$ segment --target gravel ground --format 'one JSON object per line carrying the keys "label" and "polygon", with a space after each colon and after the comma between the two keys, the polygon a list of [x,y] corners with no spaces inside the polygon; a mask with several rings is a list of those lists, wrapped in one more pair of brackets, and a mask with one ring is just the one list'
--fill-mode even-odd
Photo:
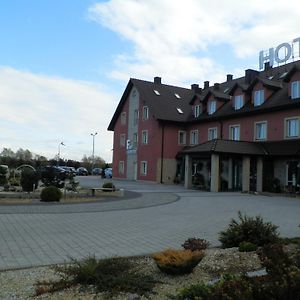
{"label": "gravel ground", "polygon": [[[152,274],[155,278],[163,283],[157,284],[153,295],[139,297],[136,295],[120,295],[113,299],[120,300],[128,299],[132,300],[143,299],[163,300],[168,299],[166,294],[175,294],[177,290],[183,287],[200,282],[208,282],[217,278],[222,274],[228,272],[237,273],[257,270],[261,269],[261,264],[259,259],[255,252],[246,253],[239,252],[237,248],[223,249],[212,248],[207,250],[203,259],[195,269],[192,274],[181,276],[168,276],[161,273],[157,268],[152,258],[148,257],[142,257],[134,258],[136,262],[143,271],[148,274]],[[39,281],[56,279],[57,277],[50,266],[26,269],[6,271],[0,272],[0,299],[6,300],[17,299],[56,299],[61,300],[82,299],[86,300],[97,299],[104,299],[103,295],[94,293],[91,289],[85,290],[81,287],[77,287],[52,294],[46,294],[36,297],[35,294],[35,283]]]}

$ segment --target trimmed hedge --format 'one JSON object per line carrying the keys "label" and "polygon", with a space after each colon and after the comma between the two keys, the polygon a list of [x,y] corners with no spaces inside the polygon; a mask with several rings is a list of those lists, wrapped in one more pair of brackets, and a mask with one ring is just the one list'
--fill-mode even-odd
{"label": "trimmed hedge", "polygon": [[46,202],[59,202],[62,197],[62,193],[60,189],[54,186],[48,186],[50,187],[46,187],[42,190],[40,195],[41,201]]}

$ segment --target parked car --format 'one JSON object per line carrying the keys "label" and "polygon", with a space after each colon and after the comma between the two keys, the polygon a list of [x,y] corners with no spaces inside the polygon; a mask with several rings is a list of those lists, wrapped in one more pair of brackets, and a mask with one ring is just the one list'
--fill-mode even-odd
{"label": "parked car", "polygon": [[76,171],[76,175],[81,176],[87,176],[88,174],[88,173],[87,169],[83,167],[79,167]]}
{"label": "parked car", "polygon": [[100,168],[94,168],[92,171],[92,175],[101,175],[102,171],[102,169]]}
{"label": "parked car", "polygon": [[74,176],[76,175],[76,171],[74,167],[62,166],[59,167],[62,168],[68,175],[69,176]]}
{"label": "parked car", "polygon": [[105,172],[105,177],[108,178],[112,178],[112,168],[107,168],[103,171]]}

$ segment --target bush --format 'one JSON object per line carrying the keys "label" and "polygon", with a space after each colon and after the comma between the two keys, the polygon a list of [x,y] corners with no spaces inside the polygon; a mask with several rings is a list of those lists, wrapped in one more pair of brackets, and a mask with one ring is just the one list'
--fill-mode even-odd
{"label": "bush", "polygon": [[46,187],[42,190],[40,195],[41,201],[46,202],[56,202],[60,201],[61,197],[62,197],[62,193],[60,189],[56,187],[52,186],[48,186],[50,187]]}
{"label": "bush", "polygon": [[179,250],[170,249],[166,249],[165,251],[153,254],[154,259],[158,268],[163,272],[167,274],[173,275],[190,274],[204,256],[203,251]]}
{"label": "bush", "polygon": [[267,271],[267,275],[252,277],[243,276],[239,277],[232,275],[225,275],[216,283],[212,285],[206,284],[200,284],[192,285],[183,289],[176,295],[171,297],[172,299],[179,300],[218,300],[222,299],[231,300],[256,300],[262,300],[266,299],[281,300],[281,299],[288,300],[300,299],[300,269],[288,255],[283,251],[282,244],[269,244],[260,249],[259,254],[263,264]]}
{"label": "bush", "polygon": [[234,247],[238,247],[240,243],[245,241],[250,242],[259,246],[271,243],[276,243],[279,239],[279,235],[277,231],[278,226],[274,225],[269,222],[264,222],[260,216],[253,217],[249,217],[239,212],[238,215],[240,223],[234,219],[231,220],[227,229],[219,233],[219,240],[224,248]]}
{"label": "bush", "polygon": [[30,169],[23,169],[21,173],[21,176],[20,183],[22,187],[22,190],[26,192],[32,192],[37,186],[38,181],[38,177],[37,172]]}
{"label": "bush", "polygon": [[188,238],[190,239],[186,240],[182,246],[185,250],[189,250],[194,251],[204,250],[209,246],[209,242],[204,239],[196,238]]}
{"label": "bush", "polygon": [[116,188],[115,187],[113,183],[111,182],[107,182],[103,184],[102,187],[103,188],[108,190],[102,190],[105,192],[115,191]]}
{"label": "bush", "polygon": [[257,245],[250,242],[243,241],[245,242],[241,242],[239,245],[239,251],[242,252],[247,252],[256,251],[257,249]]}
{"label": "bush", "polygon": [[73,260],[71,265],[60,266],[55,268],[56,273],[62,278],[58,281],[42,282],[37,282],[36,294],[40,294],[48,292],[54,292],[80,284],[80,285],[89,287],[91,284],[99,292],[103,292],[109,296],[122,292],[127,293],[136,293],[140,295],[151,292],[157,282],[151,276],[142,274],[135,269],[134,263],[127,258],[113,258],[98,260],[94,257],[90,257],[81,261]]}

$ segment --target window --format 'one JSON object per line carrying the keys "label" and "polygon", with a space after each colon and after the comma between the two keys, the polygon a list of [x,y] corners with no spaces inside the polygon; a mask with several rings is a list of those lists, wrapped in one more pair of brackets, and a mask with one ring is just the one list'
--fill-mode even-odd
{"label": "window", "polygon": [[265,122],[259,122],[255,123],[255,139],[258,140],[266,140],[267,138],[267,122],[263,121]]}
{"label": "window", "polygon": [[286,125],[285,123],[286,133],[286,137],[288,138],[292,138],[299,137],[299,122],[300,118],[292,118],[290,119],[286,119]]}
{"label": "window", "polygon": [[208,131],[208,140],[218,139],[217,138],[217,129],[216,127],[214,128],[209,128]]}
{"label": "window", "polygon": [[186,143],[186,131],[179,131],[178,134],[178,144],[181,145],[185,145]]}
{"label": "window", "polygon": [[141,161],[140,171],[141,175],[145,176],[146,174],[147,176],[147,161]]}
{"label": "window", "polygon": [[144,106],[143,109],[143,120],[147,120],[149,117],[149,108],[146,106]]}
{"label": "window", "polygon": [[209,115],[213,114],[216,110],[216,101],[210,101],[208,104],[208,113]]}
{"label": "window", "polygon": [[232,125],[234,126],[230,126],[230,139],[232,140],[236,140],[236,141],[240,140],[240,126],[238,125]]}
{"label": "window", "polygon": [[147,130],[143,130],[142,133],[142,144],[148,144],[148,131]]}
{"label": "window", "polygon": [[135,133],[133,135],[133,143],[132,148],[135,149],[137,148],[138,140],[138,135],[139,134]]}
{"label": "window", "polygon": [[121,115],[121,124],[124,125],[126,124],[126,112],[122,112]]}
{"label": "window", "polygon": [[197,145],[198,143],[198,130],[192,130],[190,133],[190,145]]}
{"label": "window", "polygon": [[300,98],[300,81],[294,81],[293,83],[292,81],[291,88],[291,98],[294,99]]}
{"label": "window", "polygon": [[259,91],[255,91],[254,94],[254,106],[259,106],[264,103],[264,90],[257,90]]}
{"label": "window", "polygon": [[121,147],[125,147],[125,141],[126,143],[125,134],[120,134],[120,145]]}
{"label": "window", "polygon": [[237,110],[243,107],[244,103],[243,95],[238,95],[234,97],[234,106],[235,110]]}
{"label": "window", "polygon": [[195,118],[199,117],[199,116],[201,113],[201,105],[195,105],[194,108],[194,116]]}
{"label": "window", "polygon": [[153,90],[156,95],[159,96],[160,94],[161,93],[157,90]]}
{"label": "window", "polygon": [[176,93],[174,94],[177,99],[181,99],[180,95]]}
{"label": "window", "polygon": [[118,169],[119,173],[120,174],[124,174],[124,161],[119,161]]}
{"label": "window", "polygon": [[134,111],[134,125],[136,125],[138,123],[139,113],[138,109],[137,109],[135,110]]}

